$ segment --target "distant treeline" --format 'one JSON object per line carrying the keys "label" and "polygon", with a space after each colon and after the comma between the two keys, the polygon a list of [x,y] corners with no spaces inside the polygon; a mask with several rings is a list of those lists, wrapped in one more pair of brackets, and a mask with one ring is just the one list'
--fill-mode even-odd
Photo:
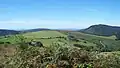
{"label": "distant treeline", "polygon": [[37,39],[50,39],[61,38],[66,39],[66,37],[62,36],[58,36],[56,37],[48,37],[36,38]]}

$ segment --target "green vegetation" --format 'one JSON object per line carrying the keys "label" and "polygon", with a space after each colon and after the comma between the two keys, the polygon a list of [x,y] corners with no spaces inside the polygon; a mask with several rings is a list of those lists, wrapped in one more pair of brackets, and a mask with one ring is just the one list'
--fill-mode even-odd
{"label": "green vegetation", "polygon": [[117,39],[115,40],[120,40],[120,32],[117,32],[115,35]]}
{"label": "green vegetation", "polygon": [[120,45],[120,41],[118,40],[119,41],[114,40],[117,38],[113,36],[108,37],[100,36],[99,36],[87,34],[78,32],[72,32],[70,33],[78,39],[82,39],[81,40],[89,42],[97,45],[97,48],[101,46],[102,47],[104,47],[103,52],[104,50],[109,51],[118,51],[120,48],[119,43]]}
{"label": "green vegetation", "polygon": [[[94,35],[86,34],[78,32],[62,31],[50,31],[46,30],[48,31],[43,31],[27,33],[23,34],[6,36],[1,36],[0,41],[0,67],[3,68],[120,68],[120,51],[119,53],[120,48],[119,43],[120,43],[119,39],[118,41],[114,40],[117,38],[114,36],[106,37],[102,36],[98,36]],[[39,42],[44,45],[42,46],[38,46],[40,45],[35,42]]]}
{"label": "green vegetation", "polygon": [[65,35],[59,32],[55,31],[39,31],[41,32],[37,32],[27,33],[23,35],[27,37],[30,38],[28,37],[33,38],[43,38],[56,37],[61,36],[65,37]]}
{"label": "green vegetation", "polygon": [[102,36],[111,36],[117,32],[119,32],[120,31],[120,27],[114,26],[112,26],[101,24],[97,25],[93,25],[86,29],[80,30],[80,32],[91,34]]}
{"label": "green vegetation", "polygon": [[[26,41],[31,41],[32,40],[44,42],[42,43],[47,46],[48,45],[52,44],[52,42],[62,39],[63,41],[66,37],[67,36],[59,32],[55,31],[39,31],[41,32],[36,32],[26,33],[22,35],[24,36]],[[12,36],[4,37],[5,36],[1,37],[0,42],[9,42],[13,44],[19,43],[20,41],[19,36],[22,36],[20,35],[10,35]]]}

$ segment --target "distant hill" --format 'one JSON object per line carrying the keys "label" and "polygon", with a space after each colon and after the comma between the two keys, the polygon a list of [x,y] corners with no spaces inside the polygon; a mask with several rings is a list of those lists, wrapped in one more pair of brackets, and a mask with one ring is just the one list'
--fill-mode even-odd
{"label": "distant hill", "polygon": [[103,36],[111,36],[116,33],[120,32],[120,27],[114,26],[112,26],[100,24],[98,25],[93,25],[85,29],[80,30],[80,32],[91,34]]}
{"label": "distant hill", "polygon": [[20,32],[21,31],[10,30],[4,29],[0,29],[0,36],[8,35],[19,34]]}
{"label": "distant hill", "polygon": [[22,34],[26,37],[31,38],[43,38],[56,37],[63,36],[61,37],[67,36],[57,31],[43,30],[45,31],[41,31],[35,32],[26,33]]}
{"label": "distant hill", "polygon": [[49,30],[51,29],[43,28],[37,28],[35,29],[24,30],[22,30],[20,31],[24,33],[31,32],[36,32],[45,30]]}
{"label": "distant hill", "polygon": [[14,30],[4,29],[0,29],[0,36],[9,35],[17,34],[22,33],[35,32],[46,30],[50,30],[51,29],[39,28],[38,29],[34,29],[24,30],[18,30],[20,31]]}

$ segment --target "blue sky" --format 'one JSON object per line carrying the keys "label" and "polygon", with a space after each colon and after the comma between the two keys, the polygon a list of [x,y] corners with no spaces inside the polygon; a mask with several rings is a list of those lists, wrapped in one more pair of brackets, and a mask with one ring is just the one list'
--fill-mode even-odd
{"label": "blue sky", "polygon": [[54,28],[58,29],[59,28],[75,28],[80,29],[85,28],[91,25],[96,24],[102,24],[115,25],[120,26],[120,0],[0,0],[0,28],[5,29],[22,29],[39,28]]}

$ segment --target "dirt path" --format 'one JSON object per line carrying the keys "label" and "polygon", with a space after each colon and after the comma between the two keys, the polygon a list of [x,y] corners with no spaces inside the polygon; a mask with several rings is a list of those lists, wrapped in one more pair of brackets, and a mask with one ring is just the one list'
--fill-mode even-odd
{"label": "dirt path", "polygon": [[105,49],[106,45],[104,43],[103,44],[101,40],[100,42],[101,46],[102,44]]}

